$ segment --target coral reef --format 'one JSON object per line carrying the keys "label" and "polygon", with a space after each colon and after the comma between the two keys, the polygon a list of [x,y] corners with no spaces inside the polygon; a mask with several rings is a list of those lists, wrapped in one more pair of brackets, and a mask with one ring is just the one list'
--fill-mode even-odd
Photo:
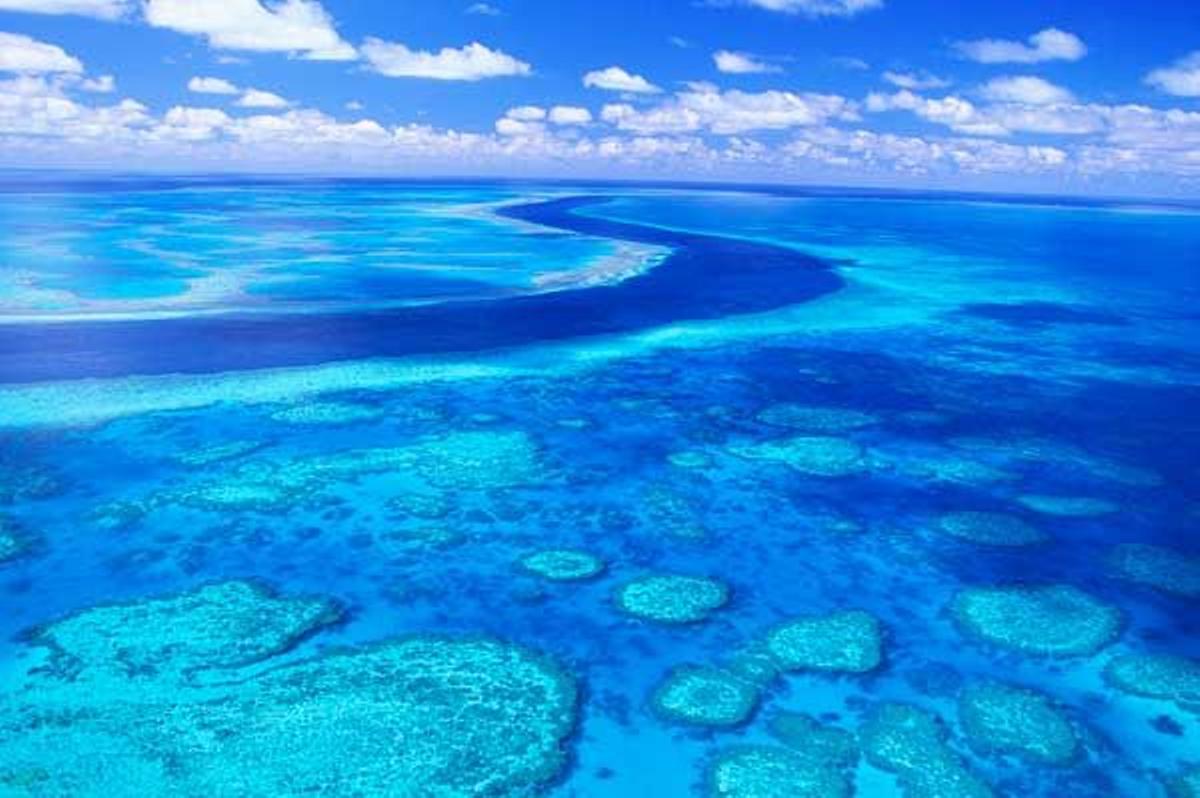
{"label": "coral reef", "polygon": [[693,725],[721,727],[736,726],[746,721],[754,712],[761,697],[757,687],[739,679],[728,671],[717,668],[694,666],[684,666],[675,669],[655,692],[652,698],[652,706],[659,715],[668,720]]}
{"label": "coral reef", "polygon": [[25,686],[0,692],[0,782],[7,795],[153,798],[164,795],[234,795],[262,798],[284,795],[425,795],[445,798],[498,795],[532,798],[567,765],[565,744],[575,724],[576,692],[573,680],[553,663],[525,649],[492,640],[420,636],[384,642],[369,648],[337,651],[297,662],[275,659],[304,632],[323,622],[332,604],[326,600],[279,598],[243,582],[211,585],[180,596],[88,610],[45,628],[32,642],[52,646],[55,667],[30,670]]}
{"label": "coral reef", "polygon": [[28,538],[19,532],[12,523],[0,515],[0,565],[19,558],[28,552],[30,545]]}
{"label": "coral reef", "polygon": [[797,618],[771,631],[766,638],[766,646],[781,670],[810,670],[834,672],[865,673],[873,670],[881,664],[883,653],[883,627],[874,616],[859,610],[832,613],[828,615]]}
{"label": "coral reef", "polygon": [[860,757],[856,738],[852,732],[835,726],[823,724],[807,714],[783,711],[775,714],[769,721],[768,731],[778,741],[809,760],[822,765],[846,771],[852,768]]}
{"label": "coral reef", "polygon": [[994,795],[990,787],[968,768],[961,757],[949,746],[947,730],[936,715],[911,705],[901,704],[885,704],[876,708],[867,719],[860,731],[860,743],[867,761],[875,767],[897,775],[905,798],[989,798]]}
{"label": "coral reef", "polygon": [[823,436],[798,436],[784,439],[733,446],[730,450],[733,454],[747,460],[768,462],[787,466],[805,475],[834,478],[854,475],[867,471],[868,465],[864,450],[858,444],[842,438]]}
{"label": "coral reef", "polygon": [[202,468],[222,462],[236,459],[260,450],[266,446],[265,442],[254,440],[237,440],[227,443],[210,445],[183,451],[174,456],[175,461],[186,468]]}
{"label": "coral reef", "polygon": [[271,419],[279,423],[291,425],[321,425],[338,426],[375,421],[382,417],[383,411],[377,408],[356,404],[340,402],[306,402],[281,409],[271,413]]}
{"label": "coral reef", "polygon": [[1058,657],[1087,656],[1110,644],[1119,636],[1122,624],[1121,614],[1117,609],[1072,586],[1056,585],[979,587],[963,589],[952,601],[951,612],[960,630],[967,636],[1001,647],[1028,654]]}
{"label": "coral reef", "polygon": [[620,610],[635,617],[665,624],[683,624],[703,621],[727,603],[730,596],[729,589],[721,582],[710,578],[667,574],[644,576],[620,587],[616,594],[616,604]]}
{"label": "coral reef", "polygon": [[1078,755],[1079,743],[1071,723],[1065,715],[1047,696],[1032,690],[991,681],[969,684],[960,694],[958,707],[960,723],[970,745],[980,752],[990,754],[1012,754],[1031,762],[1049,765],[1067,765]]}
{"label": "coral reef", "polygon": [[1018,497],[1018,501],[1030,510],[1046,515],[1065,517],[1093,517],[1111,514],[1119,509],[1117,505],[1107,500],[1089,497],[1055,496],[1036,494],[1028,494]]}
{"label": "coral reef", "polygon": [[1170,798],[1200,798],[1200,766],[1193,766],[1180,773],[1169,777],[1164,782]]}
{"label": "coral reef", "polygon": [[1200,598],[1200,558],[1169,548],[1146,544],[1119,544],[1111,550],[1107,558],[1108,566],[1114,575],[1122,579],[1188,598]]}
{"label": "coral reef", "polygon": [[430,485],[447,490],[489,490],[537,483],[543,479],[544,471],[538,448],[526,433],[519,431],[475,431],[452,433],[443,437],[428,440],[404,450],[406,463]]}
{"label": "coral reef", "polygon": [[1033,545],[1047,541],[1046,535],[1036,528],[1016,517],[1002,513],[971,511],[946,513],[939,518],[938,526],[941,531],[954,537],[977,544],[993,546],[1014,547]]}
{"label": "coral reef", "polygon": [[1139,696],[1173,701],[1182,708],[1196,715],[1200,715],[1200,661],[1172,655],[1133,654],[1119,656],[1110,661],[1104,671],[1105,680],[1113,687],[1126,693]]}
{"label": "coral reef", "polygon": [[708,794],[714,798],[849,798],[853,793],[852,784],[846,773],[836,768],[824,766],[790,749],[771,746],[737,746],[720,751],[710,766],[708,778]]}
{"label": "coral reef", "polygon": [[780,403],[768,407],[757,414],[756,419],[767,425],[816,433],[835,433],[844,432],[878,423],[879,419],[875,415],[847,408],[811,406],[789,403]]}
{"label": "coral reef", "polygon": [[532,553],[520,559],[520,564],[528,572],[552,581],[573,581],[590,579],[602,573],[605,567],[603,560],[585,551],[562,549],[549,549]]}
{"label": "coral reef", "polygon": [[26,501],[44,499],[54,496],[62,490],[61,482],[49,471],[41,467],[20,463],[11,463],[0,459],[0,505],[8,505]]}
{"label": "coral reef", "polygon": [[339,606],[323,598],[278,598],[258,584],[240,581],[212,584],[175,596],[96,607],[37,629],[29,639],[52,649],[54,670],[77,678],[121,674],[134,681],[142,677],[161,679],[169,675],[182,678],[204,668],[233,668],[261,660],[289,649],[296,641],[340,618]]}

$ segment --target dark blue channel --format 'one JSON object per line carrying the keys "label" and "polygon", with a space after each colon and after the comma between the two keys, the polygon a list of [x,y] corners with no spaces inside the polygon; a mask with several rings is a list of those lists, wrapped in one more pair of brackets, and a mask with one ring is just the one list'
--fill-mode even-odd
{"label": "dark blue channel", "polygon": [[505,216],[577,233],[669,247],[673,251],[655,268],[617,284],[542,294],[353,313],[317,314],[243,314],[156,320],[46,323],[0,326],[0,383],[175,373],[201,373],[314,364],[351,359],[475,351],[646,329],[678,321],[707,319],[766,311],[804,302],[841,288],[842,281],[822,260],[772,245],[646,227],[577,215],[575,209],[607,200],[603,197],[583,196],[515,206],[503,210]]}

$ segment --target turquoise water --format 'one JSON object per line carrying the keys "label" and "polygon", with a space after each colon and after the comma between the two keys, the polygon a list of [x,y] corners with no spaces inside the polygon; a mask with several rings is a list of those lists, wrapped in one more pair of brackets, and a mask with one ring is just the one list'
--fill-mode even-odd
{"label": "turquoise water", "polygon": [[[989,198],[812,195],[634,187],[365,184],[205,185],[92,186],[0,195],[3,267],[13,279],[0,334],[0,795],[803,796],[1194,796],[1200,782],[1200,546],[1200,464],[1200,218],[1187,209],[1020,203]],[[377,281],[378,271],[424,266],[451,286]],[[237,276],[239,288],[194,297],[213,276]],[[549,271],[575,276],[549,286],[533,278]]]}
{"label": "turquoise water", "polygon": [[70,192],[48,186],[0,205],[0,263],[0,310],[10,317],[229,312],[235,310],[286,312],[413,303],[536,291],[641,269],[658,254],[651,248],[500,223],[490,211],[529,195],[500,187],[410,187],[400,192],[370,185],[338,186],[239,185],[223,184],[162,190],[129,186],[123,191]]}

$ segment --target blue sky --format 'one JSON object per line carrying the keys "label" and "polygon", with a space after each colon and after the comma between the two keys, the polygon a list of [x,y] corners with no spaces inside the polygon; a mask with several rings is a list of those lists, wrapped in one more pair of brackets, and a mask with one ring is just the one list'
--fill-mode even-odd
{"label": "blue sky", "polygon": [[1200,195],[1200,5],[1192,0],[1096,0],[952,3],[923,0],[491,0],[0,0],[0,164],[189,171],[217,170],[743,180],[1061,192]]}

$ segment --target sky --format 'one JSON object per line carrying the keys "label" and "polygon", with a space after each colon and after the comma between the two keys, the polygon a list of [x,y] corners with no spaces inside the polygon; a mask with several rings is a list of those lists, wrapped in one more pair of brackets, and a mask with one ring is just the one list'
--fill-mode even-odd
{"label": "sky", "polygon": [[229,171],[393,175],[651,179],[880,186],[1105,195],[1200,197],[1200,3],[1195,0],[971,0],[466,0],[0,0],[0,167],[195,172]]}

